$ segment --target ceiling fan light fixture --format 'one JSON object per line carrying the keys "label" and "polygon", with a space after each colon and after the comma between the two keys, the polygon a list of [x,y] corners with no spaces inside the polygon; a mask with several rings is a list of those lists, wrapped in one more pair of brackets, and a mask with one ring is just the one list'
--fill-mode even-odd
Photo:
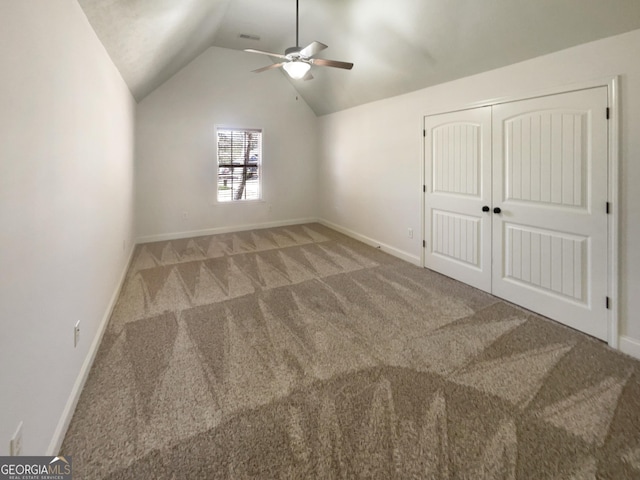
{"label": "ceiling fan light fixture", "polygon": [[283,65],[283,68],[292,79],[302,79],[306,75],[310,68],[310,64],[300,61],[291,61]]}

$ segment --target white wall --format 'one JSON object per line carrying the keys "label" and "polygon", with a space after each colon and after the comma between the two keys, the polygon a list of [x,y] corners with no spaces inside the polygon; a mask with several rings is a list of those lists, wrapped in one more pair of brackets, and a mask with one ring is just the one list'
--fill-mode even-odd
{"label": "white wall", "polygon": [[[422,139],[422,119],[424,115],[496,98],[530,93],[546,88],[621,74],[621,203],[620,207],[621,233],[621,333],[626,336],[622,346],[629,352],[640,356],[640,296],[635,293],[640,289],[640,249],[634,247],[640,235],[640,142],[640,29],[632,32],[587,44],[492,71],[329,115],[320,118],[321,131],[320,188],[322,193],[320,215],[323,219],[404,252],[406,257],[419,258],[422,238],[420,234]],[[407,227],[411,227],[418,233],[410,240],[407,235]]]}
{"label": "white wall", "polygon": [[[216,47],[212,47],[138,104],[136,122],[137,234],[141,241],[194,234],[203,231],[316,217],[317,119],[301,97],[298,101],[296,92],[280,71],[267,71],[259,74],[250,71],[269,64],[268,57]],[[228,204],[216,202],[215,168],[216,164],[216,125],[263,128],[263,202]],[[188,218],[183,218],[183,212],[188,212]]]}
{"label": "white wall", "polygon": [[[127,88],[89,24],[77,2],[68,0],[0,1],[0,66],[0,226],[0,455],[9,455],[9,440],[20,420],[24,421],[23,454],[45,455],[84,364],[127,262],[133,239],[133,128],[135,104]],[[73,325],[81,320],[81,342],[76,349],[73,345]]]}

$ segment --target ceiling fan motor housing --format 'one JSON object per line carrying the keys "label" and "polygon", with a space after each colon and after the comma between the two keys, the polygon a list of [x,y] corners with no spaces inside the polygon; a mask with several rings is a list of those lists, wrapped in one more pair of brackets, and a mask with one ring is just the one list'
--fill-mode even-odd
{"label": "ceiling fan motor housing", "polygon": [[302,50],[300,46],[296,46],[294,47],[290,47],[285,50],[285,56],[291,59],[296,59],[301,57],[300,52]]}

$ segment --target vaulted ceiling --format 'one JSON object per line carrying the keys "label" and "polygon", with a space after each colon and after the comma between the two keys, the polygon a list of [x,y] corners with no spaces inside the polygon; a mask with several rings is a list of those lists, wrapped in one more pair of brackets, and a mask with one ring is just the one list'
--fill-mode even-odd
{"label": "vaulted ceiling", "polygon": [[[300,0],[300,43],[303,47],[315,39],[330,46],[317,57],[354,62],[352,71],[314,67],[312,81],[290,80],[315,113],[320,115],[474,74],[609,36],[640,28],[640,0]],[[251,48],[280,52],[295,44],[295,0],[78,0],[91,24],[138,101],[142,99],[210,46],[216,46],[239,50]],[[259,36],[260,40],[243,39],[240,34]],[[275,69],[261,75],[287,75]],[[269,65],[271,58],[264,56],[264,66]]]}

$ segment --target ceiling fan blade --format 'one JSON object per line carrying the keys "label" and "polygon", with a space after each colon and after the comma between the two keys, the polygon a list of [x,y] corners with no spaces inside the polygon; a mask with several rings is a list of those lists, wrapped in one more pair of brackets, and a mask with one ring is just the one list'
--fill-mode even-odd
{"label": "ceiling fan blade", "polygon": [[301,56],[308,58],[312,57],[324,49],[328,48],[328,46],[319,42],[315,41],[299,51]]}
{"label": "ceiling fan blade", "polygon": [[281,67],[283,64],[284,66],[284,61],[283,63],[279,63],[270,65],[265,67],[260,68],[252,71],[254,73],[260,73],[264,71]]}
{"label": "ceiling fan blade", "polygon": [[263,51],[259,50],[251,49],[245,49],[244,52],[254,53],[271,56],[273,57],[285,59],[287,58],[285,55],[281,54]]}
{"label": "ceiling fan blade", "polygon": [[311,59],[310,62],[315,65],[332,67],[345,69],[349,70],[353,68],[354,64],[353,63],[337,61],[333,60],[321,59]]}

